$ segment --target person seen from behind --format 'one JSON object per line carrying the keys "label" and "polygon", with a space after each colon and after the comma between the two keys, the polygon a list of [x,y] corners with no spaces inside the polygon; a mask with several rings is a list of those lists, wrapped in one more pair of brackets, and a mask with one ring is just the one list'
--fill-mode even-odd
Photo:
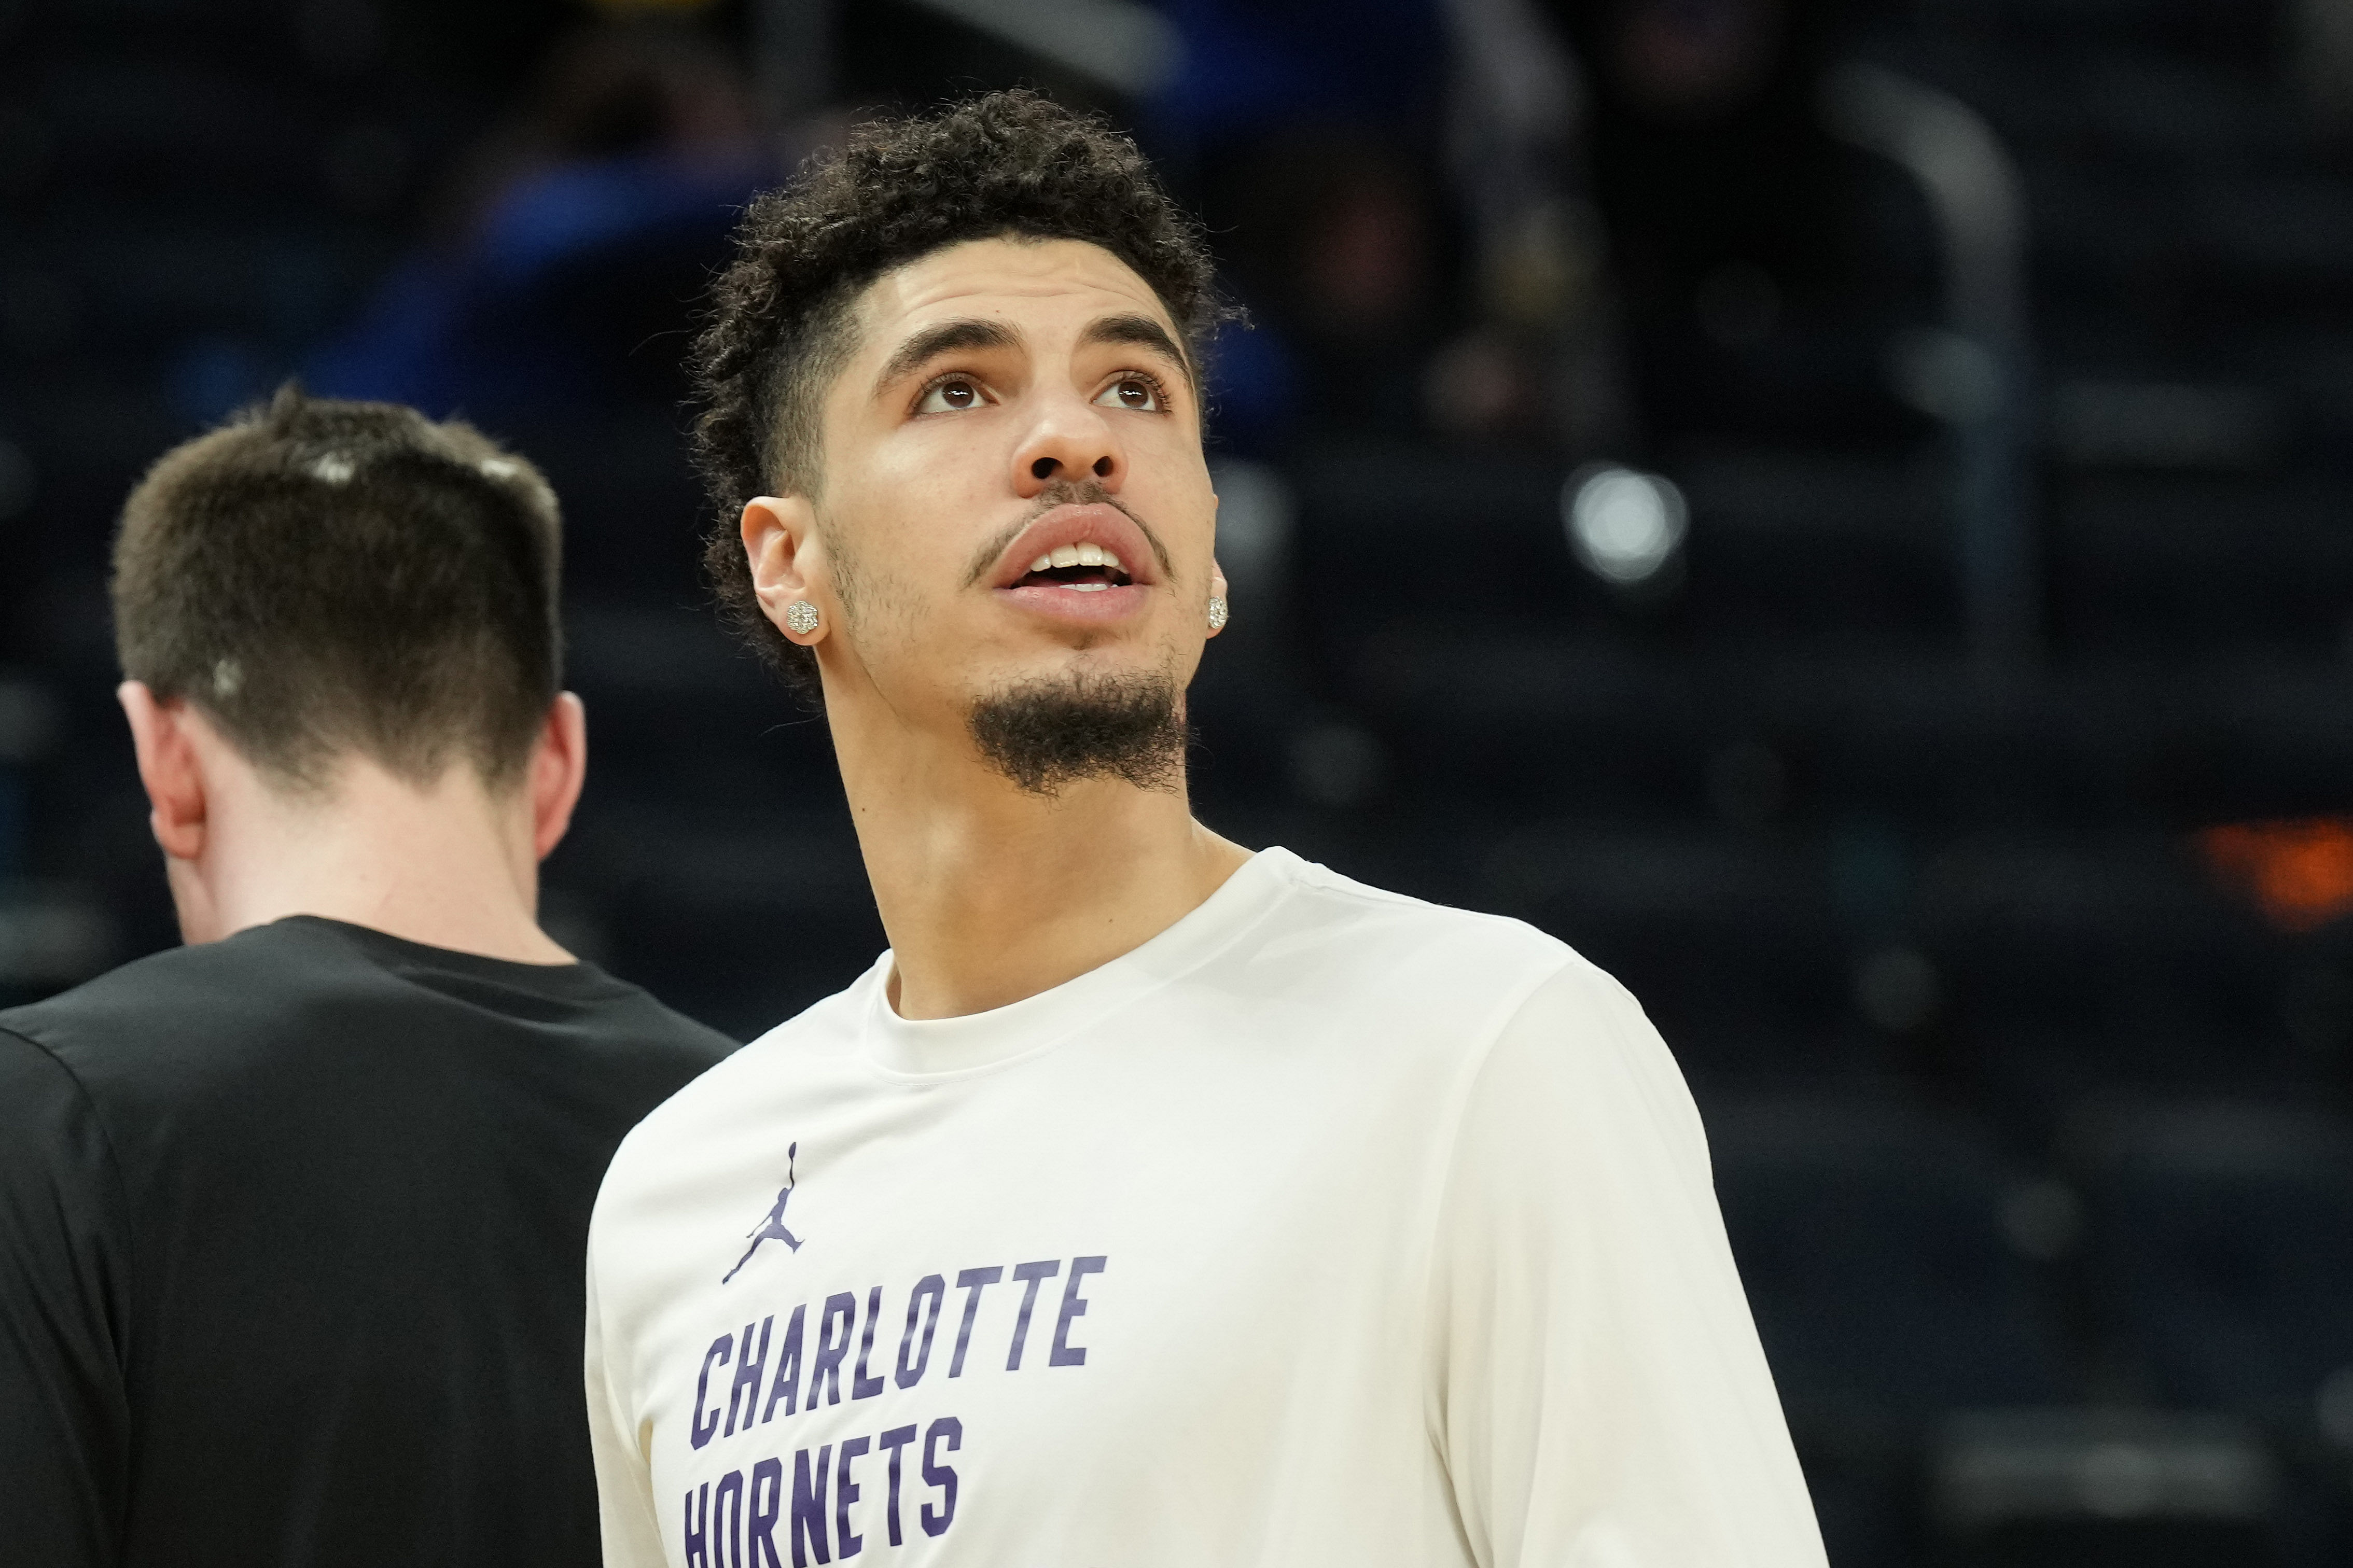
{"label": "person seen from behind", "polygon": [[586,766],[583,706],[560,688],[558,506],[535,468],[470,429],[389,405],[310,399],[294,389],[165,455],[129,498],[115,549],[112,589],[125,710],[185,944],[0,1018],[0,1563],[57,1568],[236,1563],[241,1568],[577,1568],[598,1550],[588,1437],[578,1394],[585,1231],[596,1186],[619,1138],[649,1110],[728,1053],[732,1043],[566,953],[535,921],[538,864],[565,834]]}

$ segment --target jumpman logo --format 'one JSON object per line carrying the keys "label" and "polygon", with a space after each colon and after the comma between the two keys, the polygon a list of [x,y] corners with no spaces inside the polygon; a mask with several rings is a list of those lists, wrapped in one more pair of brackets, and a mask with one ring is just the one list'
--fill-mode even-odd
{"label": "jumpman logo", "polygon": [[774,1205],[760,1226],[750,1233],[751,1245],[737,1264],[723,1279],[723,1285],[730,1282],[764,1242],[771,1239],[781,1240],[796,1252],[802,1244],[783,1224],[785,1210],[795,1185],[794,1168],[797,1146],[797,1142],[788,1147],[788,1168],[786,1184],[778,1193]]}

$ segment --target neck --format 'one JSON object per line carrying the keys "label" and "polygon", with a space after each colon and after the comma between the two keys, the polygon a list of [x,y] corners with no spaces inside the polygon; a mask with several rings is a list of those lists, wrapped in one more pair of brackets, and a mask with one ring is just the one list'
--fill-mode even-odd
{"label": "neck", "polygon": [[185,935],[191,942],[212,940],[293,915],[314,915],[359,925],[426,945],[524,963],[564,963],[571,958],[536,925],[536,871],[527,803],[488,787],[470,765],[455,764],[429,786],[411,784],[359,757],[342,764],[328,788],[316,796],[289,795],[251,775],[216,794],[204,855],[170,866]]}
{"label": "neck", "polygon": [[1133,950],[1200,906],[1250,855],[1196,823],[1182,789],[1155,793],[1113,779],[1086,780],[1049,799],[1023,792],[979,760],[963,735],[945,740],[913,734],[893,723],[881,735],[835,715],[835,747],[879,910],[894,953],[892,1005],[910,1020],[957,1016],[1003,1006],[1071,980]]}

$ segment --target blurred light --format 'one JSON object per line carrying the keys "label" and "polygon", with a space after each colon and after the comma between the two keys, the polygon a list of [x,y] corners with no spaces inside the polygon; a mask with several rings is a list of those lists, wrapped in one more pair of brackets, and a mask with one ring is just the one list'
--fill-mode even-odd
{"label": "blurred light", "polygon": [[1503,321],[1523,330],[1554,331],[1595,307],[1593,295],[1600,281],[1600,219],[1582,203],[1556,197],[1528,203],[1496,237],[1483,268],[1482,282],[1493,313]]}
{"label": "blurred light", "polygon": [[2316,1396],[2316,1414],[2321,1431],[2341,1447],[2353,1447],[2353,1365],[2334,1370],[2321,1383]]}
{"label": "blurred light", "polygon": [[2254,388],[2162,384],[2078,382],[2058,387],[2051,399],[2051,437],[2058,456],[2071,464],[2089,467],[2244,468],[2260,467],[2271,460],[2281,444],[2281,418],[2271,397]]}
{"label": "blurred light", "polygon": [[2111,1518],[2134,1518],[2152,1512],[2163,1499],[2168,1478],[2165,1461],[2147,1446],[2122,1442],[2105,1443],[2085,1452],[2079,1464],[2078,1483],[2083,1505],[2093,1514]]}
{"label": "blurred light", "polygon": [[1891,353],[1890,373],[1896,391],[1911,406],[1947,424],[1969,424],[1987,418],[2000,409],[2003,392],[2001,367],[1990,350],[1982,343],[1957,332],[1931,329],[1906,333],[1896,340]]}
{"label": "blurred light", "polygon": [[1352,724],[1335,723],[1319,726],[1299,735],[1292,743],[1290,759],[1293,786],[1298,795],[1311,804],[1343,809],[1363,804],[1379,789],[1387,765],[1386,754],[1377,738]]}
{"label": "blurred light", "polygon": [[1179,61],[1183,43],[1176,25],[1143,0],[915,0],[919,5],[1129,95],[1146,96],[1171,79]]}
{"label": "blurred light", "polygon": [[2211,870],[2223,882],[2253,900],[2272,924],[2293,932],[2316,929],[2353,911],[2353,820],[2338,817],[2316,817],[2214,826],[2199,834],[2196,841]]}
{"label": "blurred light", "polygon": [[0,904],[0,984],[39,986],[73,984],[105,970],[111,961],[114,940],[111,925],[96,901],[72,888],[21,889],[6,902]]}
{"label": "blurred light", "polygon": [[1586,567],[1612,584],[1630,586],[1651,580],[1673,557],[1684,536],[1687,507],[1679,489],[1663,478],[1609,465],[1596,465],[1572,474],[1563,489],[1562,509],[1570,548]]}
{"label": "blurred light", "polygon": [[2046,1179],[2020,1183],[2005,1194],[2000,1208],[2000,1223],[2005,1235],[2019,1254],[2038,1261],[2052,1261],[2069,1252],[2082,1230],[2082,1202],[2066,1184]]}
{"label": "blurred light", "polygon": [[1425,414],[1435,427],[1454,435],[1473,435],[1508,426],[1528,391],[1513,345],[1499,333],[1474,330],[1461,336],[1433,354],[1424,371],[1421,392]]}
{"label": "blurred light", "polygon": [[0,763],[29,763],[38,761],[47,752],[57,731],[56,701],[45,688],[26,678],[0,674]]}
{"label": "blurred light", "polygon": [[1932,1507],[1947,1527],[1972,1532],[2005,1524],[2054,1524],[2078,1519],[2256,1520],[2270,1512],[2278,1493],[2277,1469],[2258,1436],[2228,1417],[2124,1410],[2052,1410],[1969,1412],[1947,1418],[1935,1461]]}
{"label": "blurred light", "polygon": [[25,778],[14,769],[0,767],[0,884],[13,881],[26,874],[29,841],[29,791]]}
{"label": "blurred light", "polygon": [[1296,508],[1293,489],[1280,471],[1262,462],[1223,458],[1211,465],[1211,481],[1219,500],[1216,522],[1216,556],[1229,581],[1238,615],[1245,615],[1256,606],[1271,607],[1281,593],[1294,527]]}
{"label": "blurred light", "polygon": [[1882,949],[1868,955],[1856,969],[1853,994],[1858,1010],[1876,1027],[1895,1034],[1907,1033],[1924,1025],[1934,1015],[1941,995],[1936,971],[1926,957],[1910,947],[1898,946]]}

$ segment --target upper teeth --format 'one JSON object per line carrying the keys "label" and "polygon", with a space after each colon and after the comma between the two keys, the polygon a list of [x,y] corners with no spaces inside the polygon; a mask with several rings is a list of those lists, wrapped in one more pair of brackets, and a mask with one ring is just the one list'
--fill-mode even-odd
{"label": "upper teeth", "polygon": [[1103,567],[1113,572],[1124,572],[1124,564],[1114,552],[1092,542],[1059,546],[1036,559],[1028,570],[1034,573],[1042,573],[1053,569],[1084,565]]}

